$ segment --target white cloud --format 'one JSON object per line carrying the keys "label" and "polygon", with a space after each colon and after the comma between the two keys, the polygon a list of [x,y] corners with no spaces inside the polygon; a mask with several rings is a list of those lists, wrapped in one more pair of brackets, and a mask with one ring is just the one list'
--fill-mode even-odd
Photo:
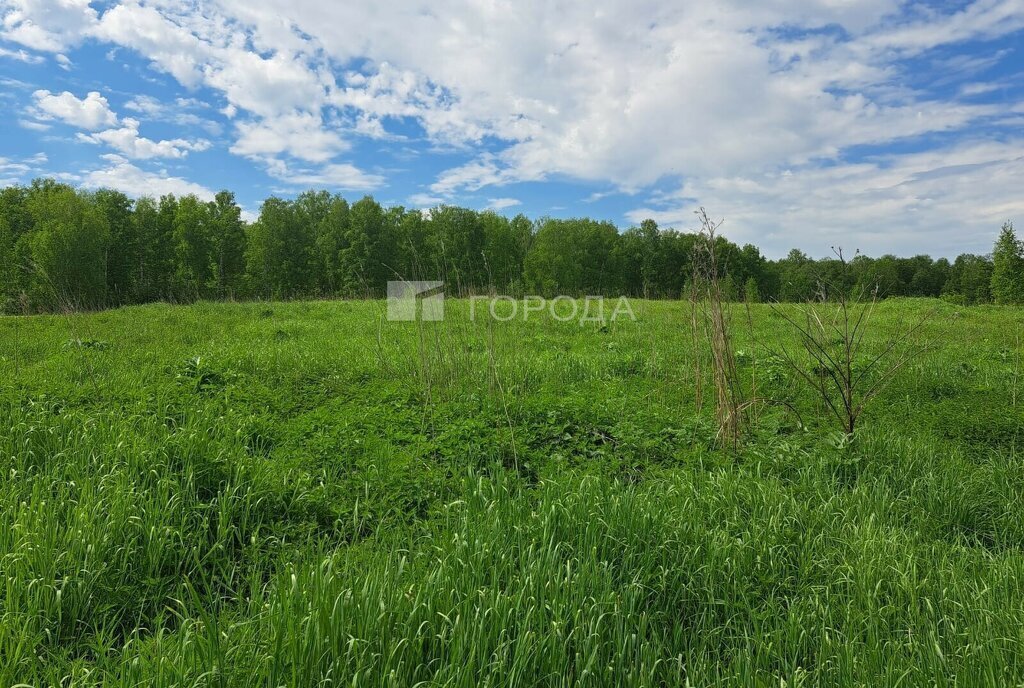
{"label": "white cloud", "polygon": [[229,102],[239,108],[258,115],[268,117],[285,114],[297,107],[314,108],[323,100],[325,90],[319,76],[308,68],[302,60],[289,55],[278,53],[268,58],[241,49],[227,50],[220,65],[208,64],[204,70],[206,84],[222,91]]}
{"label": "white cloud", "polygon": [[693,212],[700,204],[726,220],[723,231],[732,241],[754,243],[773,256],[780,256],[796,246],[823,256],[833,244],[875,255],[888,251],[904,255],[921,252],[950,256],[965,250],[987,253],[1003,220],[1024,216],[1024,200],[1019,190],[1024,187],[1024,138],[1004,141],[975,141],[937,150],[904,155],[884,155],[865,162],[844,164],[824,169],[811,166],[778,172],[692,180],[667,197],[652,198],[653,204],[627,212],[627,218],[635,224],[649,217],[665,225],[688,229],[696,226]]}
{"label": "white cloud", "polygon": [[277,117],[252,121],[239,121],[236,126],[239,136],[230,151],[239,155],[258,158],[286,153],[308,162],[325,162],[348,148],[347,143],[335,132],[325,129],[319,116],[311,113],[293,112]]}
{"label": "white cloud", "polygon": [[77,45],[89,31],[96,20],[96,12],[90,5],[89,0],[5,0],[0,7],[0,37],[36,50],[50,52],[60,52],[67,48]]}
{"label": "white cloud", "polygon": [[16,160],[0,156],[0,187],[20,184],[26,182],[28,178],[40,172],[42,167],[49,161],[45,153],[38,153],[29,157]]}
{"label": "white cloud", "polygon": [[184,128],[193,127],[201,128],[213,136],[218,136],[222,133],[223,129],[219,122],[199,116],[193,111],[205,109],[205,104],[194,99],[178,98],[172,103],[164,102],[154,97],[145,95],[137,95],[127,101],[124,106],[127,109],[145,116],[148,121],[158,121],[171,123]]}
{"label": "white cloud", "polygon": [[149,117],[155,117],[159,116],[164,112],[165,106],[160,100],[151,96],[143,95],[137,95],[125,102],[124,107],[129,110],[143,114]]}
{"label": "white cloud", "polygon": [[885,28],[867,38],[865,42],[874,47],[890,48],[917,53],[938,45],[947,44],[972,39],[1000,36],[1024,28],[1024,6],[1017,0],[980,0],[968,4],[955,13],[945,16],[928,13],[925,17],[894,28]]}
{"label": "white cloud", "polygon": [[[427,8],[417,0],[329,3],[306,0],[123,1],[105,5],[101,15],[84,0],[1,0],[0,36],[33,49],[57,52],[90,37],[135,51],[188,88],[209,87],[219,96],[214,107],[235,123],[231,152],[268,165],[271,174],[290,183],[349,184],[360,190],[382,184],[384,179],[337,160],[355,136],[392,140],[399,125],[422,134],[428,146],[472,154],[439,173],[420,199],[444,199],[521,182],[556,178],[593,181],[603,189],[637,193],[654,185],[680,184],[700,202],[727,201],[725,189],[750,202],[756,196],[780,214],[772,193],[785,197],[796,179],[812,192],[817,178],[849,229],[874,216],[872,207],[847,206],[843,192],[926,217],[925,206],[873,196],[893,171],[909,173],[915,158],[902,156],[871,162],[856,182],[835,183],[836,170],[862,170],[849,162],[855,148],[910,140],[927,148],[953,134],[1020,126],[1019,103],[992,97],[983,70],[1014,59],[1015,52],[950,56],[933,48],[1008,36],[1024,29],[1024,0],[968,0],[953,7],[920,5],[897,0],[770,0],[763,2],[668,3],[661,0],[611,0],[601,3],[524,0],[513,4],[448,0]],[[106,123],[90,136],[126,153],[185,151],[186,146],[128,136],[132,128]],[[900,59],[916,56],[954,86],[938,97],[912,87]],[[991,209],[1016,208],[1012,188],[975,170],[970,178],[992,184],[979,194]],[[678,195],[647,204],[651,213],[684,213],[689,201]],[[929,164],[936,170],[956,165],[962,150],[948,145]],[[977,169],[1014,176],[1017,163],[1005,161]],[[777,233],[815,231],[793,211],[793,229],[779,225]],[[907,177],[897,188],[924,193],[923,182]]]}
{"label": "white cloud", "polygon": [[371,191],[384,185],[385,180],[382,176],[364,172],[350,163],[333,163],[324,165],[314,170],[294,167],[281,160],[267,159],[267,170],[269,174],[293,187],[325,187],[333,189],[356,191]]}
{"label": "white cloud", "polygon": [[512,174],[507,168],[501,169],[494,156],[488,154],[468,163],[445,171],[438,178],[430,187],[434,193],[449,196],[460,190],[476,191],[486,186],[499,185],[512,181]]}
{"label": "white cloud", "polygon": [[154,141],[139,135],[139,121],[131,118],[124,118],[120,127],[91,134],[79,134],[78,139],[91,143],[108,145],[127,157],[133,159],[166,158],[182,158],[192,151],[202,151],[210,148],[210,142],[202,139],[194,141],[180,139]]}
{"label": "white cloud", "polygon": [[[140,120],[132,118],[119,119],[110,107],[105,97],[94,91],[87,94],[86,98],[80,99],[70,92],[54,94],[44,90],[37,90],[33,95],[35,102],[33,112],[39,119],[58,119],[68,124],[93,133],[78,133],[77,139],[87,143],[107,145],[126,157],[134,159],[165,158],[182,158],[190,152],[207,150],[211,144],[205,139],[189,140],[180,138],[155,141],[139,135]],[[137,98],[130,101],[127,106],[138,111],[159,112],[161,106],[155,99]],[[44,123],[25,124],[29,128],[46,127]]]}
{"label": "white cloud", "polygon": [[443,203],[444,199],[440,197],[424,193],[417,193],[409,196],[407,202],[411,205],[420,208],[431,208]]}
{"label": "white cloud", "polygon": [[18,124],[23,128],[35,131],[45,131],[50,130],[51,126],[42,122],[34,121],[33,120],[19,119]]}
{"label": "white cloud", "polygon": [[961,85],[959,89],[959,94],[964,97],[979,96],[999,90],[1003,86],[999,83],[987,82],[976,82]]}
{"label": "white cloud", "polygon": [[117,117],[110,108],[107,99],[96,91],[89,92],[83,100],[66,91],[57,95],[46,90],[37,90],[32,94],[35,101],[35,111],[41,119],[57,119],[76,127],[89,130],[97,130],[117,125]]}
{"label": "white cloud", "polygon": [[102,167],[85,171],[78,177],[78,181],[87,188],[110,188],[122,191],[130,196],[137,197],[145,195],[156,196],[167,194],[183,195],[194,194],[204,200],[212,200],[215,194],[210,189],[177,176],[170,175],[166,170],[153,172],[141,169],[119,155],[109,154],[101,156],[107,164]]}
{"label": "white cloud", "polygon": [[0,47],[0,57],[12,59],[28,64],[39,64],[43,62],[44,58],[38,55],[30,53],[23,49],[11,50],[6,48]]}
{"label": "white cloud", "polygon": [[504,209],[522,204],[520,200],[513,198],[490,198],[488,200],[487,209],[498,210]]}
{"label": "white cloud", "polygon": [[198,85],[202,77],[202,66],[209,56],[208,46],[190,32],[171,21],[155,8],[133,4],[119,4],[105,12],[93,31],[95,37],[133,49],[144,55],[163,71],[170,74],[183,84],[190,87]]}
{"label": "white cloud", "polygon": [[268,44],[266,55],[250,51],[233,19],[217,13],[215,7],[169,9],[122,3],[104,13],[94,33],[99,37],[136,50],[150,60],[154,67],[171,75],[187,87],[207,86],[221,92],[228,103],[220,112],[230,119],[242,111],[254,116],[238,125],[238,139],[231,150],[238,154],[248,156],[287,154],[309,161],[326,161],[347,147],[339,134],[324,125],[320,110],[333,76],[325,69],[313,69],[306,57]]}
{"label": "white cloud", "polygon": [[[386,134],[385,118],[416,118],[434,143],[467,146],[492,136],[510,145],[442,173],[430,190],[440,195],[556,175],[614,183],[622,190],[635,190],[667,176],[722,174],[837,157],[847,148],[965,127],[995,113],[995,108],[925,100],[890,86],[892,52],[910,52],[965,39],[1007,34],[1021,23],[1020,0],[979,0],[954,15],[915,15],[893,0],[847,3],[784,0],[768,3],[667,4],[654,1],[556,4],[537,1],[508,5],[448,3],[443,11],[424,12],[417,3],[320,3],[273,0],[259,4],[220,0],[221,11],[245,24],[256,43],[305,65],[306,76],[290,75],[281,100],[318,103],[318,85],[328,88],[327,104],[356,111],[354,130],[373,136]],[[334,85],[320,76],[319,50],[341,64],[368,58],[369,70],[347,73]],[[771,32],[774,27],[818,28],[840,24],[850,37],[842,40],[833,31],[784,42]],[[244,109],[267,107],[265,94],[248,106],[224,83],[219,87]],[[296,31],[279,21],[288,15]]]}

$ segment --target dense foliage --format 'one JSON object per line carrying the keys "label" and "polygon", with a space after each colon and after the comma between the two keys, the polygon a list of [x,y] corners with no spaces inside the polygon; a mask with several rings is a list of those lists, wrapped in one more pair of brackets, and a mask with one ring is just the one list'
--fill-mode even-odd
{"label": "dense foliage", "polygon": [[[324,191],[309,191],[292,200],[267,198],[255,223],[245,223],[232,193],[223,190],[207,203],[194,196],[131,199],[116,190],[89,192],[50,180],[36,180],[29,186],[0,189],[0,312],[27,312],[69,308],[94,308],[162,300],[178,302],[220,298],[272,298],[380,296],[391,279],[445,279],[450,292],[478,293],[490,290],[514,294],[621,295],[676,299],[685,289],[692,267],[696,234],[662,229],[650,220],[620,233],[612,223],[587,219],[509,218],[490,212],[443,205],[426,213],[401,207],[384,208],[370,196],[353,203]],[[783,260],[767,260],[754,245],[739,246],[720,238],[719,254],[728,298],[797,301],[813,296],[821,280],[877,291],[880,296],[945,296],[963,303],[996,301],[1010,303],[1024,301],[1022,247],[1007,224],[993,256],[961,255],[953,262],[922,255],[909,258],[857,256],[847,271],[832,259],[815,260],[795,248]]]}

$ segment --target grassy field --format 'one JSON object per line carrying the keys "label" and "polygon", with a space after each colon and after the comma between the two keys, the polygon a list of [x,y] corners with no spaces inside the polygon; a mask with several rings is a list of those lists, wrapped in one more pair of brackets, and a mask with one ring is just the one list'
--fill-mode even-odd
{"label": "grassy field", "polygon": [[791,401],[806,425],[784,407],[762,407],[738,451],[719,449],[710,400],[697,404],[694,358],[708,355],[691,338],[688,304],[635,301],[636,321],[581,325],[534,314],[529,322],[469,321],[467,303],[450,301],[444,323],[386,323],[383,302],[156,305],[81,315],[0,319],[0,685],[609,685],[1018,685],[1024,682],[1024,478],[1018,448],[1024,411],[1019,389],[1021,310],[893,300],[879,306],[871,336],[880,341],[901,320],[939,309],[922,333],[932,349],[909,364],[866,412],[855,440],[848,441],[788,370],[756,342],[782,343],[788,335],[766,305],[734,316],[740,375],[759,395]]}

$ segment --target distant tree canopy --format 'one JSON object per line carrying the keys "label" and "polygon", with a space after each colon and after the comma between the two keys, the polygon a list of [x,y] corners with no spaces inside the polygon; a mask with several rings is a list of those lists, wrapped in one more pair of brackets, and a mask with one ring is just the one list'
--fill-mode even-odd
{"label": "distant tree canopy", "polygon": [[[426,212],[398,207],[384,208],[369,195],[353,203],[324,191],[308,191],[293,199],[267,198],[255,222],[246,223],[232,193],[223,190],[209,202],[192,195],[133,199],[113,190],[85,191],[46,178],[28,185],[0,188],[0,312],[30,312],[69,308],[96,308],[161,300],[185,301],[226,298],[370,297],[384,295],[388,279],[444,279],[449,293],[563,294],[678,298],[687,291],[697,235],[659,228],[652,219],[621,232],[612,224],[586,218],[533,220],[445,205]],[[795,248],[783,260],[767,260],[754,245],[739,246],[719,237],[717,251],[729,299],[800,301],[815,296],[821,282],[893,296],[940,296],[962,303],[1024,303],[1024,248],[1007,222],[990,256],[963,254],[953,262],[921,255],[909,258],[856,256],[844,270],[837,259],[813,259]]]}

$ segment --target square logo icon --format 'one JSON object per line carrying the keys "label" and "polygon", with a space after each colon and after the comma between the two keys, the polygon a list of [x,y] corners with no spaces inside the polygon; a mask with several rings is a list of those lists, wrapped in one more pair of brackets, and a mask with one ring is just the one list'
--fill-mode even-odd
{"label": "square logo icon", "polygon": [[439,321],[444,319],[444,281],[389,281],[387,285],[387,320],[392,321],[414,321],[418,319],[425,321]]}

